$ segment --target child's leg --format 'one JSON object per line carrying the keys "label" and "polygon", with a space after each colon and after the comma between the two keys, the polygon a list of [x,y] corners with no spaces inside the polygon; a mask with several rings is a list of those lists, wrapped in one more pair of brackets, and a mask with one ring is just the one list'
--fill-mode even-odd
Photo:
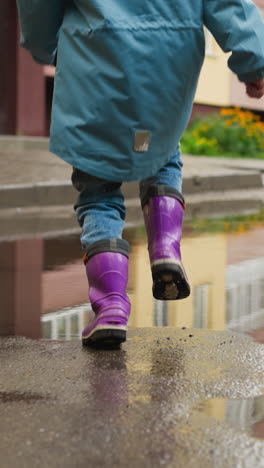
{"label": "child's leg", "polygon": [[115,345],[125,341],[126,337],[127,324],[130,313],[130,303],[126,292],[128,276],[128,263],[129,247],[127,242],[122,239],[125,216],[124,198],[120,189],[121,183],[114,183],[94,177],[81,171],[74,169],[72,177],[73,184],[80,194],[75,205],[78,221],[82,228],[81,242],[85,255],[84,259],[86,267],[86,272],[89,284],[89,296],[96,319],[83,330],[83,344],[100,346]]}
{"label": "child's leg", "polygon": [[148,190],[150,186],[155,185],[163,185],[176,190],[181,193],[182,191],[182,169],[183,163],[182,163],[180,147],[179,146],[175,154],[168,163],[159,170],[156,175],[155,175],[140,182],[140,194],[141,200],[143,199],[145,194]]}
{"label": "child's leg", "polygon": [[156,299],[165,300],[181,299],[190,295],[190,287],[181,259],[180,243],[182,234],[182,227],[184,211],[184,199],[181,192],[182,188],[182,164],[180,151],[179,148],[172,159],[152,177],[140,182],[140,194],[145,223],[148,237],[148,244],[153,280],[153,294]]}
{"label": "child's leg", "polygon": [[72,180],[73,185],[80,193],[77,201],[74,207],[77,215],[78,222],[82,228],[81,241],[84,252],[94,243],[105,239],[121,239],[125,221],[126,211],[124,201],[124,197],[120,188],[122,183],[113,182],[97,178],[81,171],[77,169],[73,169]]}

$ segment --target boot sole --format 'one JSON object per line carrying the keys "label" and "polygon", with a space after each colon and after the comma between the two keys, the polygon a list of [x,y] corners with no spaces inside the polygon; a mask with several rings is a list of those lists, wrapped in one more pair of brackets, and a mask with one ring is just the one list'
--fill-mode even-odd
{"label": "boot sole", "polygon": [[87,346],[101,348],[114,348],[119,347],[122,343],[126,341],[126,333],[127,335],[126,329],[110,328],[104,328],[100,329],[95,329],[87,338],[83,338],[82,341],[83,346]]}
{"label": "boot sole", "polygon": [[153,295],[155,299],[162,300],[178,300],[186,298],[190,295],[190,286],[187,280],[183,269],[180,264],[168,263],[169,264],[164,263],[159,265],[152,265],[153,291]]}

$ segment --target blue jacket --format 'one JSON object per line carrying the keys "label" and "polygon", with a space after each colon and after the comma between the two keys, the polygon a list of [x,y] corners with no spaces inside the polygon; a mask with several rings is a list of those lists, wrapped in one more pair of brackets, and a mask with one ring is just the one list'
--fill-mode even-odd
{"label": "blue jacket", "polygon": [[57,59],[51,131],[50,150],[73,166],[93,175],[115,181],[137,180],[151,176],[173,156],[190,116],[200,70],[204,59],[204,24],[209,29],[225,52],[232,52],[228,62],[230,68],[244,82],[264,77],[264,24],[252,0],[44,0],[17,0],[22,32],[22,45],[29,50],[36,61],[42,64],[52,64]]}

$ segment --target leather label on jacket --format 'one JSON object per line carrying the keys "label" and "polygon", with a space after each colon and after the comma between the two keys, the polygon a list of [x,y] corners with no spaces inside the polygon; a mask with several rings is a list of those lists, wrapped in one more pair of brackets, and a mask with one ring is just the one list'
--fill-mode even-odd
{"label": "leather label on jacket", "polygon": [[139,130],[141,131],[136,131],[134,141],[134,151],[139,152],[147,152],[149,149],[150,144],[151,140],[151,132],[147,130]]}

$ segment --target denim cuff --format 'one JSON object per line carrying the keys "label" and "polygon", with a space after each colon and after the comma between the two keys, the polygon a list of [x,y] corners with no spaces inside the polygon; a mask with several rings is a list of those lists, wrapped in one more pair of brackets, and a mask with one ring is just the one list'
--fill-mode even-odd
{"label": "denim cuff", "polygon": [[128,242],[122,239],[103,239],[92,244],[88,247],[83,258],[85,265],[89,258],[99,253],[108,252],[113,252],[120,253],[126,256],[127,257],[129,257],[130,248]]}
{"label": "denim cuff", "polygon": [[141,197],[141,204],[142,210],[147,203],[148,203],[151,198],[158,196],[165,196],[177,199],[182,205],[184,208],[185,206],[185,201],[183,195],[178,191],[172,187],[171,187],[164,185],[160,185],[156,184],[154,185],[150,185],[147,190],[145,194]]}

